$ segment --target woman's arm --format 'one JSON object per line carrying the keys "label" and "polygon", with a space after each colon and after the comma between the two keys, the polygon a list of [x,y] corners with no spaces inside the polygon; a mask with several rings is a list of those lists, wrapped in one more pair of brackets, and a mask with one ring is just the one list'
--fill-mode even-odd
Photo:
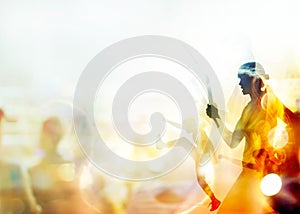
{"label": "woman's arm", "polygon": [[[244,136],[243,131],[239,129],[236,128],[234,132],[230,131],[225,124],[218,114],[218,110],[215,106],[208,104],[207,107],[206,112],[209,117],[214,119],[215,124],[216,123],[218,130],[222,137],[222,138],[229,147],[234,148],[240,143]],[[236,127],[238,127],[240,122],[241,121],[239,121]]]}

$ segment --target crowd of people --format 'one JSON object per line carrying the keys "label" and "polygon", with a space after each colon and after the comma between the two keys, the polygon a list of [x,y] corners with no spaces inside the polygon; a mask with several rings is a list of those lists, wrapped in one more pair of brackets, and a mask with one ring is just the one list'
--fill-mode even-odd
{"label": "crowd of people", "polygon": [[[113,213],[121,213],[123,206],[114,202],[105,191],[106,182],[105,175],[99,171],[95,170],[88,162],[79,148],[74,145],[75,149],[79,154],[72,159],[66,158],[60,153],[58,148],[63,138],[66,133],[60,118],[56,116],[52,116],[44,119],[41,125],[39,136],[38,148],[32,154],[38,156],[38,162],[28,167],[21,164],[11,163],[3,158],[6,154],[1,151],[0,166],[0,213],[11,214],[38,214],[42,213],[57,214],[69,213],[80,214]],[[5,114],[4,110],[0,109],[0,120],[5,119],[10,122],[16,122],[16,120],[9,119]],[[20,157],[13,157],[22,163],[22,156]]]}
{"label": "crowd of people", "polygon": [[[192,138],[188,140],[195,144],[194,150],[191,154],[195,163],[195,171],[198,184],[210,199],[210,211],[217,211],[221,213],[297,213],[300,209],[300,152],[299,148],[300,120],[300,99],[296,100],[297,111],[292,111],[282,103],[266,82],[268,77],[262,65],[256,62],[249,62],[242,65],[238,70],[239,84],[244,95],[249,95],[250,101],[244,108],[240,117],[232,132],[221,117],[217,105],[207,104],[206,113],[215,122],[224,142],[233,149],[244,142],[244,148],[241,162],[243,170],[225,197],[221,199],[208,184],[204,176],[199,170],[199,165],[202,155],[206,152],[213,152],[213,145],[204,130],[195,130],[196,124],[191,123],[182,125],[169,122],[170,124],[191,134]],[[58,152],[58,146],[65,134],[63,125],[59,117],[54,116],[46,118],[41,124],[39,145],[41,158],[38,163],[27,168],[5,161],[0,157],[0,213],[10,214],[19,213],[47,213],[52,214],[69,213],[80,214],[109,213],[138,213],[138,200],[135,194],[140,195],[139,191],[132,191],[133,183],[124,181],[120,182],[119,191],[123,190],[123,198],[114,200],[106,189],[110,181],[107,176],[95,170],[83,155],[78,159],[66,159]],[[271,173],[277,173],[282,179],[282,190],[274,196],[266,197],[260,190],[260,183],[263,177]],[[274,142],[279,137],[273,133],[279,121],[283,121],[286,125],[285,129],[288,137],[286,144],[281,146],[276,146]],[[2,143],[1,123],[5,120],[9,122],[17,121],[5,115],[4,109],[0,109],[0,147]],[[164,143],[163,146],[171,147],[179,140],[184,140],[184,137],[171,142]],[[133,209],[127,209],[127,204],[135,204]],[[164,197],[163,193],[158,197]],[[185,201],[181,197],[180,202]]]}

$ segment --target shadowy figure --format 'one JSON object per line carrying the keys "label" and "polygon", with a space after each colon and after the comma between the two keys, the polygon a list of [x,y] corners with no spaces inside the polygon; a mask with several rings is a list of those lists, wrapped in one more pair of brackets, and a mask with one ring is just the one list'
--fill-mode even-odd
{"label": "shadowy figure", "polygon": [[239,69],[238,76],[240,80],[239,84],[244,95],[250,95],[250,102],[244,108],[241,116],[237,123],[233,132],[228,129],[218,114],[218,110],[215,106],[208,104],[206,111],[207,115],[215,120],[220,125],[218,127],[223,139],[230,148],[235,148],[245,139],[242,161],[243,168],[241,173],[224,200],[219,210],[220,213],[272,213],[274,211],[266,201],[260,190],[260,182],[263,175],[277,169],[282,162],[282,154],[274,149],[268,140],[268,134],[277,124],[277,118],[283,118],[284,114],[284,107],[278,99],[269,89],[265,84],[265,80],[269,78],[265,73],[264,68],[258,63],[254,62],[250,62],[242,65]]}
{"label": "shadowy figure", "polygon": [[5,155],[2,150],[2,142],[1,140],[2,136],[1,129],[1,125],[4,118],[8,122],[15,122],[17,119],[7,117],[2,109],[0,109],[0,213],[11,214],[15,214],[28,213],[37,214],[41,212],[41,207],[37,203],[33,195],[28,178],[26,171],[20,166],[16,164],[10,163],[3,159]]}
{"label": "shadowy figure", "polygon": [[10,214],[14,214],[19,213],[17,214],[28,213],[37,214],[41,212],[41,207],[37,203],[33,195],[29,182],[27,178],[26,173],[20,166],[0,160],[0,175],[1,173],[0,180],[0,213]]}
{"label": "shadowy figure", "polygon": [[50,117],[45,120],[42,125],[41,136],[40,140],[41,154],[43,156],[39,164],[30,168],[29,172],[32,188],[36,199],[42,208],[42,213],[57,214],[63,213],[86,214],[95,213],[81,200],[78,183],[76,179],[76,174],[75,163],[65,160],[58,151],[58,146],[64,134],[63,126],[59,118],[55,117]]}
{"label": "shadowy figure", "polygon": [[200,165],[204,155],[212,155],[214,151],[214,147],[212,143],[206,134],[205,131],[200,128],[199,130],[196,130],[197,125],[194,119],[190,118],[184,120],[182,127],[181,125],[171,121],[166,121],[171,125],[183,131],[182,132],[181,138],[164,143],[160,141],[157,146],[161,148],[165,147],[170,147],[176,144],[177,141],[185,141],[193,145],[193,150],[191,156],[195,162],[195,168],[197,175],[197,179],[198,183],[206,194],[212,200],[209,204],[210,208],[210,211],[215,211],[219,207],[221,203],[215,196],[215,195],[205,179],[205,176],[200,173]]}

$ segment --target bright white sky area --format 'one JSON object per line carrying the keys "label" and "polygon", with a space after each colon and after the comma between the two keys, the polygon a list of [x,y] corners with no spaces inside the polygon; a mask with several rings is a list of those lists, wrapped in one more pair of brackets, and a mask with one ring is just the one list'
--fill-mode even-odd
{"label": "bright white sky area", "polygon": [[300,49],[299,6],[299,1],[258,0],[246,1],[231,0],[227,1],[215,0],[210,1],[196,0],[181,1],[175,0],[144,0],[106,1],[98,0],[78,1],[64,0],[57,2],[48,0],[42,1],[0,0],[0,74],[1,100],[8,96],[20,96],[46,99],[50,97],[72,97],[79,76],[87,64],[96,54],[109,45],[126,38],[142,35],[162,35],[177,38],[196,48],[201,54],[205,56],[218,75],[225,91],[230,93],[236,80],[236,69],[242,62],[255,59],[262,63],[273,78],[284,78],[286,73],[299,68]]}
{"label": "bright white sky area", "polygon": [[[289,108],[295,110],[295,99],[300,96],[300,21],[300,0],[83,0],[0,0],[0,106],[8,116],[18,118],[14,123],[4,122],[1,126],[3,147],[0,152],[2,158],[28,166],[33,165],[41,156],[35,145],[39,142],[42,121],[48,116],[56,115],[60,117],[67,132],[58,150],[66,158],[76,158],[81,155],[72,126],[72,106],[74,94],[79,77],[90,61],[105,48],[124,39],[144,35],[161,35],[181,40],[194,48],[205,57],[217,75],[223,91],[226,103],[230,102],[228,109],[237,114],[226,121],[231,128],[247,101],[247,97],[243,96],[238,85],[237,71],[239,66],[246,62],[255,60],[261,63],[270,77],[270,84],[275,92]],[[99,89],[94,104],[95,110],[94,114],[102,138],[117,155],[134,160],[148,160],[166,154],[153,145],[148,147],[138,147],[124,142],[117,133],[111,119],[111,105],[114,94],[122,82],[126,81],[126,77],[145,71],[159,71],[169,73],[181,80],[193,96],[198,109],[202,115],[201,122],[208,136],[211,121],[204,112],[207,100],[207,93],[202,84],[194,80],[192,76],[184,75],[184,68],[173,62],[160,58],[153,59],[149,58],[126,62],[114,70]],[[129,115],[133,130],[140,133],[147,133],[151,128],[149,121],[150,115],[156,111],[163,113],[169,119],[180,123],[180,111],[170,97],[152,92],[136,98],[131,104]],[[207,175],[209,184],[213,183],[215,178],[223,178],[213,187],[221,201],[239,174],[240,166],[227,161],[225,156],[224,161],[219,161],[215,170],[210,163],[201,169]],[[162,179],[168,183],[182,179],[196,179],[193,159],[189,158],[185,163]],[[217,151],[230,157],[241,159],[243,144],[232,151],[224,142],[220,143],[218,136],[214,135],[217,140],[212,139]],[[169,125],[165,130],[163,141],[172,140],[179,135],[179,130]],[[121,195],[119,187],[115,185],[108,193],[115,198]],[[198,199],[205,196],[203,191]],[[132,204],[143,204],[138,201]],[[207,214],[209,209],[205,207]]]}
{"label": "bright white sky area", "polygon": [[[293,107],[294,99],[297,95],[295,91],[300,73],[300,54],[299,1],[295,0],[289,1],[268,0],[264,1],[254,0],[248,1],[230,0],[226,1],[218,0],[205,1],[201,0],[189,0],[185,1],[173,0],[122,0],[117,1],[89,0],[85,1],[69,0],[53,1],[48,0],[42,1],[0,0],[0,105],[10,114],[20,117],[18,124],[20,131],[26,122],[22,117],[33,118],[37,120],[55,109],[50,109],[63,103],[61,115],[70,110],[76,85],[81,73],[92,58],[103,49],[116,42],[130,37],[144,35],[161,35],[175,38],[187,43],[197,50],[206,58],[217,74],[225,95],[225,100],[228,101],[237,84],[237,68],[246,61],[258,60],[270,75],[272,84],[276,86],[275,90],[289,106]],[[285,95],[292,92],[291,97]],[[293,77],[293,81],[286,79]],[[69,112],[65,115],[71,116]]]}

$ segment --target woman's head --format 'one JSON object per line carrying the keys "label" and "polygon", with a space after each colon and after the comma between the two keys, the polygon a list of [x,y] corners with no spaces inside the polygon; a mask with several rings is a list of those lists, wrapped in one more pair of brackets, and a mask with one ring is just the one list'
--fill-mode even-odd
{"label": "woman's head", "polygon": [[264,89],[265,87],[264,81],[268,79],[269,77],[265,72],[263,68],[259,63],[253,62],[250,62],[246,63],[241,66],[240,67],[238,71],[238,76],[240,79],[239,85],[241,86],[243,94],[246,94],[255,95],[259,96]]}

